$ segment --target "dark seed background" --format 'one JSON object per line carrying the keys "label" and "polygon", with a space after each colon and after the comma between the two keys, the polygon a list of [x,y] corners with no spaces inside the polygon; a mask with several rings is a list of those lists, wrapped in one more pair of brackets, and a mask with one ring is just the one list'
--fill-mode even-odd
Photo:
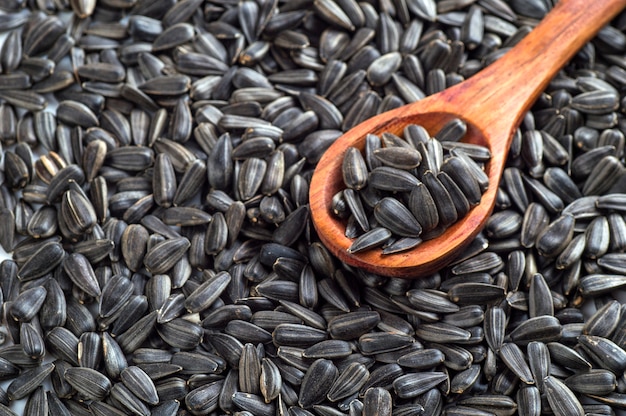
{"label": "dark seed background", "polygon": [[1,311],[0,364],[0,414],[55,415],[441,415],[611,415],[626,407],[626,318],[621,288],[626,285],[626,178],[624,169],[626,65],[626,12],[619,16],[573,58],[527,114],[516,135],[500,185],[496,213],[462,259],[431,276],[415,280],[391,279],[342,266],[319,242],[308,216],[308,182],[321,153],[344,131],[372,115],[424,97],[463,80],[494,61],[529,32],[554,4],[549,0],[283,0],[0,0],[0,146],[0,245],[7,254],[0,266]]}

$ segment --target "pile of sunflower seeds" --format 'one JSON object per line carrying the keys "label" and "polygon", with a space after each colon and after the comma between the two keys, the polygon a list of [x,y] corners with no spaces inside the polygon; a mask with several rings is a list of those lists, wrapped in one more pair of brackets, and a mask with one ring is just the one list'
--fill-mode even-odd
{"label": "pile of sunflower seeds", "polygon": [[342,161],[342,173],[345,189],[334,195],[331,202],[332,212],[340,218],[347,218],[346,237],[355,239],[348,250],[351,254],[381,246],[383,254],[393,254],[415,248],[423,241],[437,237],[448,227],[464,217],[472,207],[478,205],[482,195],[490,185],[483,164],[490,160],[490,151],[482,145],[460,142],[466,134],[467,126],[461,119],[453,119],[432,137],[421,125],[409,125],[404,130],[404,138],[389,132],[382,133],[381,137],[369,133],[365,138],[364,156],[355,146],[348,148]]}
{"label": "pile of sunflower seeds", "polygon": [[545,0],[215,0],[0,0],[0,140],[3,149],[0,194],[0,244],[11,257],[0,264],[2,319],[0,354],[0,415],[22,414],[87,415],[440,415],[611,415],[626,407],[626,312],[622,287],[626,286],[626,178],[624,165],[626,74],[626,12],[619,16],[580,51],[548,87],[525,118],[516,135],[499,188],[496,213],[460,259],[435,274],[415,280],[387,278],[340,264],[319,242],[309,218],[308,183],[320,155],[342,132],[371,116],[455,84],[493,62],[530,31],[553,5]]}

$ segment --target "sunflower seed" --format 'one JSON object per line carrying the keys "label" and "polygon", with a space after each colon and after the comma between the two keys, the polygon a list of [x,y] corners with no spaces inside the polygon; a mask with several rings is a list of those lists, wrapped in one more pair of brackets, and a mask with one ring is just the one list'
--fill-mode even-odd
{"label": "sunflower seed", "polygon": [[553,412],[557,415],[583,415],[584,413],[582,406],[574,394],[563,382],[556,378],[548,375],[545,380],[545,388],[548,401]]}
{"label": "sunflower seed", "polygon": [[402,398],[409,398],[418,396],[424,393],[448,379],[447,374],[439,372],[423,372],[421,373],[416,373],[406,374],[397,378],[393,382],[393,388],[397,395]]}

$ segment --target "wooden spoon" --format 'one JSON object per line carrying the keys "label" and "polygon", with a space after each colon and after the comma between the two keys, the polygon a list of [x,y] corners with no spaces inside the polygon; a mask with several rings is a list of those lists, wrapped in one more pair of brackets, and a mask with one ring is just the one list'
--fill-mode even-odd
{"label": "wooden spoon", "polygon": [[[561,0],[536,28],[500,59],[466,81],[427,98],[378,115],[354,127],[334,142],[319,161],[311,181],[310,190],[310,206],[313,223],[323,244],[343,262],[381,275],[410,278],[427,275],[445,266],[459,255],[484,226],[494,207],[497,190],[513,135],[522,118],[553,77],[579,49],[626,6],[626,0]],[[465,141],[487,146],[493,154],[485,169],[489,177],[489,189],[483,194],[480,204],[472,209],[465,217],[450,227],[439,237],[424,242],[411,251],[385,256],[379,248],[351,255],[347,250],[353,241],[344,236],[346,222],[334,216],[330,208],[333,195],[345,188],[341,172],[343,156],[347,148],[353,146],[363,151],[366,133],[379,135],[386,131],[400,135],[407,124],[422,124],[432,135],[452,118],[461,118],[468,124],[468,130]]]}

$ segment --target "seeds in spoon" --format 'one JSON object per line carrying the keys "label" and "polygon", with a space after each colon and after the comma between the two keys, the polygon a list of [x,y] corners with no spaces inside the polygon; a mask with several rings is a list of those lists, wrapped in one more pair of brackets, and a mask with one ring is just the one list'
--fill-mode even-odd
{"label": "seeds in spoon", "polygon": [[[448,227],[464,217],[472,207],[478,204],[487,187],[482,164],[488,161],[490,154],[488,149],[479,145],[459,142],[468,130],[461,119],[454,119],[445,125],[437,135],[445,139],[445,146],[436,137],[430,137],[423,127],[416,125],[406,126],[405,138],[386,132],[379,138],[373,134],[368,135],[363,156],[356,147],[347,150],[342,165],[342,173],[347,189],[334,196],[332,208],[335,215],[346,219],[345,205],[351,207],[352,218],[360,225],[365,234],[354,228],[345,235],[358,237],[347,251],[355,253],[383,245],[383,254],[399,253],[417,247],[422,241],[438,236]],[[382,240],[388,234],[379,228],[385,229],[390,235],[387,241]]]}

